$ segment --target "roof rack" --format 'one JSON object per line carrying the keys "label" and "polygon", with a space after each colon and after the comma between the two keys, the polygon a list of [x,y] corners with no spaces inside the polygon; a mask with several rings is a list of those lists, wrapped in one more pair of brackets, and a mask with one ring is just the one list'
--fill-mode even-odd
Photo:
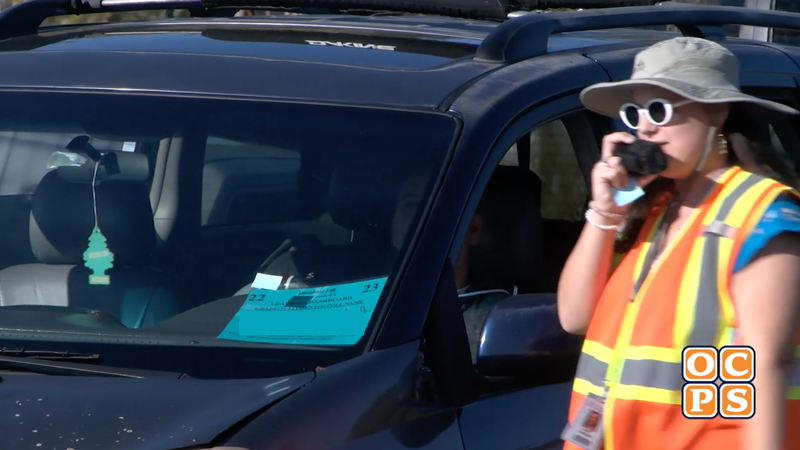
{"label": "roof rack", "polygon": [[699,5],[680,3],[659,3],[653,6],[640,6],[547,13],[543,14],[531,13],[508,20],[492,31],[479,46],[474,59],[483,62],[509,64],[546,54],[550,35],[558,33],[632,27],[670,25],[676,26],[683,35],[713,39],[725,38],[720,29],[724,25],[743,25],[759,27],[800,30],[800,13],[752,9],[740,7]]}

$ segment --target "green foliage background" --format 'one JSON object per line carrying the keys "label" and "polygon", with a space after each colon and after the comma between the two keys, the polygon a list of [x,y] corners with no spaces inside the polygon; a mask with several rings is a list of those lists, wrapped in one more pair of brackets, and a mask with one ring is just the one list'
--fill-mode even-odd
{"label": "green foliage background", "polygon": [[[168,18],[167,11],[132,11],[134,12],[110,13],[94,14],[75,16],[65,16],[50,18],[44,21],[42,26],[46,26],[70,24],[91,23],[119,21],[130,21]],[[174,17],[188,17],[187,11],[174,11]]]}
{"label": "green foliage background", "polygon": [[[117,21],[128,21],[164,18],[168,18],[168,12],[164,10],[159,11],[145,11],[118,13],[113,13],[95,14],[76,16],[66,16],[46,19],[42,26],[70,24],[91,23]],[[6,9],[11,6],[21,3],[26,0],[0,0],[0,10]],[[188,17],[188,13],[184,11],[174,11],[174,17]]]}
{"label": "green foliage background", "polygon": [[[50,18],[44,21],[42,26],[65,25],[70,24],[93,23],[111,22],[120,21],[131,21],[155,19],[162,19],[170,17],[189,17],[188,12],[183,10],[174,11],[170,12],[165,10],[159,10],[157,11],[138,11],[118,13],[112,13],[92,14],[76,16],[65,16]],[[0,10],[1,10],[28,0],[0,0]],[[571,8],[551,8],[546,11],[559,11],[568,10]],[[281,14],[272,12],[272,14]]]}

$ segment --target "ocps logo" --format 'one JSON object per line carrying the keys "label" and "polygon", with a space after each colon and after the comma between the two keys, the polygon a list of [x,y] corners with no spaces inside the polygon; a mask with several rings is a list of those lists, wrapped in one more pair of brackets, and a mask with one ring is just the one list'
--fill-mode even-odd
{"label": "ocps logo", "polygon": [[749,346],[727,346],[718,350],[713,347],[688,347],[683,351],[682,360],[683,379],[687,382],[682,389],[682,409],[685,417],[693,419],[706,419],[720,416],[731,419],[743,419],[752,417],[755,413],[755,389],[752,383],[755,377],[755,351]]}

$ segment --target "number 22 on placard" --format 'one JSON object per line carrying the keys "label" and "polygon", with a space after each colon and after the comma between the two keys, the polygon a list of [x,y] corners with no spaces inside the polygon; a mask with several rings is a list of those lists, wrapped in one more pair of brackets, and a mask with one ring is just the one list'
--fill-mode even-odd
{"label": "number 22 on placard", "polygon": [[367,284],[362,292],[363,293],[369,293],[377,291],[378,289],[379,284],[377,283],[374,284],[368,285]]}
{"label": "number 22 on placard", "polygon": [[247,301],[262,301],[265,299],[266,295],[264,294],[250,294],[250,295],[247,299]]}

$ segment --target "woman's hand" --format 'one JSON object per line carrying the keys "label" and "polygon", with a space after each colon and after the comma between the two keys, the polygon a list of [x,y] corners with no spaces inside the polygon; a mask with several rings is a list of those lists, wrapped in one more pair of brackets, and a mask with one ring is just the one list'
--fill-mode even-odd
{"label": "woman's hand", "polygon": [[[630,205],[620,206],[615,203],[613,197],[614,190],[625,189],[630,184],[627,172],[623,166],[621,158],[614,156],[614,148],[620,144],[632,144],[637,138],[626,132],[615,132],[602,137],[601,160],[595,164],[591,174],[592,190],[592,199],[594,203],[594,207],[605,213],[625,215]],[[635,180],[639,186],[644,187],[659,175],[652,175]]]}
{"label": "woman's hand", "polygon": [[[561,326],[569,333],[580,335],[585,333],[593,316],[595,308],[611,272],[614,238],[614,226],[619,226],[623,219],[617,215],[626,215],[629,205],[620,207],[613,200],[614,190],[628,187],[628,175],[619,157],[614,156],[614,148],[620,144],[631,144],[637,139],[627,132],[615,132],[604,137],[602,143],[602,159],[593,167],[591,176],[593,208],[594,212],[585,227],[565,264],[560,276],[557,296],[558,300],[558,313]],[[659,175],[652,175],[636,181],[642,187],[654,179]]]}

